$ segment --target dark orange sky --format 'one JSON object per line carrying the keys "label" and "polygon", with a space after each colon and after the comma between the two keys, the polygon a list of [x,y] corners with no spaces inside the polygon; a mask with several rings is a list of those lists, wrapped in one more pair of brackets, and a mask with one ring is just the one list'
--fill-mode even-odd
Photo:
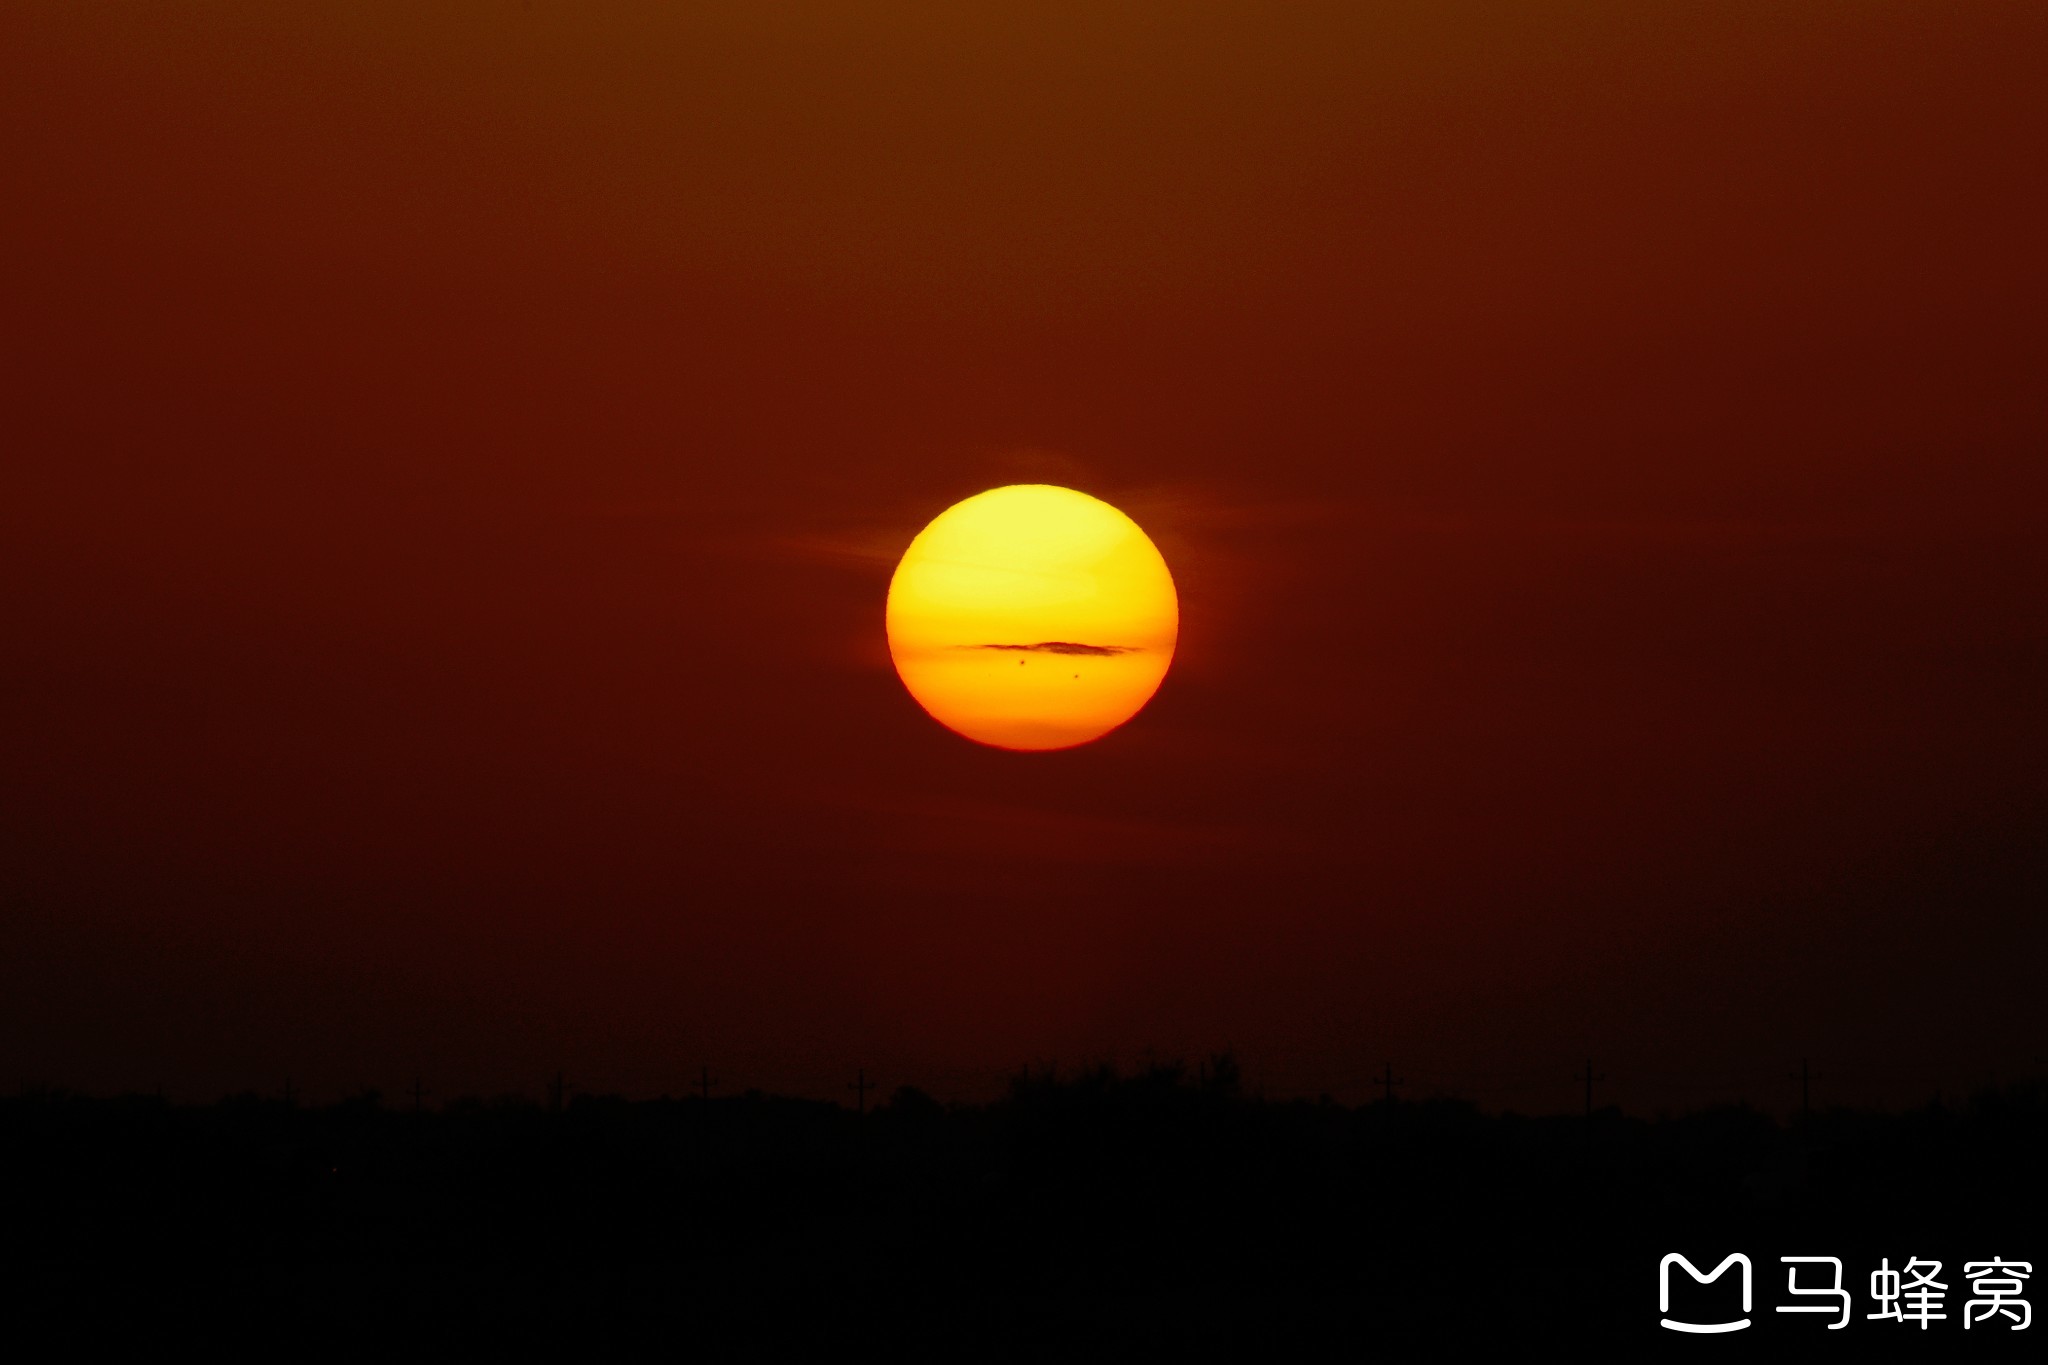
{"label": "dark orange sky", "polygon": [[[1363,1098],[1378,1065],[1491,1106],[1566,1107],[1589,1054],[1626,1104],[1789,1100],[1785,1071],[1811,1055],[1833,1098],[1907,1100],[2039,1065],[2045,1019],[2048,622],[2041,607],[2048,287],[2038,163],[2048,140],[2048,13],[2037,4],[613,5],[430,6],[8,6],[0,42],[0,1081],[220,1092],[226,1088],[530,1090],[558,1067],[590,1089],[680,1090],[706,1061],[725,1083],[834,1095],[854,1070],[971,1096],[1020,1063],[1237,1051],[1268,1090]],[[1118,503],[1160,541],[1183,594],[1182,653],[1153,706],[1098,746],[1036,757],[976,749],[933,726],[890,673],[880,619],[894,555],[958,497],[1023,479],[1066,483]]]}

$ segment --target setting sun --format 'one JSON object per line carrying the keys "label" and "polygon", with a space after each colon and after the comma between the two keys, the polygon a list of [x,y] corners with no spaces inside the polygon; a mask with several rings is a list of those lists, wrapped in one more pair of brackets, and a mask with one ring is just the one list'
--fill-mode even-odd
{"label": "setting sun", "polygon": [[1120,510],[1086,494],[1050,485],[1013,485],[990,490],[950,507],[922,530],[903,555],[890,585],[885,624],[893,662],[909,693],[936,719],[964,737],[1015,751],[1068,748],[1098,738],[1133,717],[1155,693],[1171,662],[1177,636],[1178,601],[1164,558],[1142,529]]}

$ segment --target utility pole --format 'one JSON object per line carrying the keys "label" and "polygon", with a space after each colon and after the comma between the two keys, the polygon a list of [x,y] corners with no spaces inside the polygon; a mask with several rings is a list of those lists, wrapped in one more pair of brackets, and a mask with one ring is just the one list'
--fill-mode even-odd
{"label": "utility pole", "polygon": [[700,1076],[698,1086],[703,1103],[708,1108],[711,1089],[714,1083],[709,1074],[708,1065],[700,1068]]}
{"label": "utility pole", "polygon": [[1604,1074],[1596,1076],[1593,1070],[1593,1065],[1590,1059],[1586,1062],[1583,1075],[1584,1085],[1584,1111],[1586,1119],[1590,1122],[1593,1112],[1593,1086],[1596,1080],[1603,1081],[1607,1079]]}
{"label": "utility pole", "polygon": [[1810,1121],[1810,1083],[1811,1077],[1808,1059],[1802,1057],[1797,1078],[1800,1083],[1800,1122],[1803,1129]]}
{"label": "utility pole", "polygon": [[548,1087],[552,1109],[557,1112],[561,1111],[563,1107],[565,1092],[569,1088],[564,1079],[563,1073],[558,1070],[555,1074]]}
{"label": "utility pole", "polygon": [[416,1075],[408,1093],[411,1095],[413,1112],[417,1114],[421,1112],[423,1096],[425,1092],[420,1078]]}
{"label": "utility pole", "polygon": [[866,1081],[864,1068],[857,1073],[857,1081],[847,1087],[857,1092],[857,1114],[864,1119],[865,1109],[865,1096],[871,1085]]}
{"label": "utility pole", "polygon": [[1391,1062],[1387,1061],[1384,1066],[1382,1078],[1375,1083],[1383,1089],[1383,1100],[1391,1112],[1393,1104],[1395,1088],[1405,1084],[1405,1078],[1394,1078]]}

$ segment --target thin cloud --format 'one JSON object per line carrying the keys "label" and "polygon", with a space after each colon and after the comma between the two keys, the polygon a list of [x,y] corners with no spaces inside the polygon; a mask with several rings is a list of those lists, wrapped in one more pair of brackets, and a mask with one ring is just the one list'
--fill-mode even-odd
{"label": "thin cloud", "polygon": [[1023,652],[1034,652],[1061,655],[1092,656],[1113,656],[1142,651],[1140,647],[1094,645],[1061,641],[1051,641],[1032,644],[988,644],[957,646],[957,648]]}

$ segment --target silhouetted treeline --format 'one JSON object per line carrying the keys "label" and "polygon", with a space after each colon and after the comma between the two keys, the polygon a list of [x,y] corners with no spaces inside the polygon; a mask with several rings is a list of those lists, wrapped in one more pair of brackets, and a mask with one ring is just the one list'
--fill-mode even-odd
{"label": "silhouetted treeline", "polygon": [[244,1266],[254,1295],[370,1328],[452,1299],[516,1321],[585,1311],[596,1284],[654,1314],[767,1313],[783,1331],[796,1323],[770,1303],[889,1302],[891,1314],[985,1331],[1028,1302],[1036,1329],[1071,1319],[1093,1331],[1178,1324],[1191,1339],[1325,1328],[1396,1342],[1558,1330],[1593,1338],[1640,1329],[1657,1258],[1667,1251],[1859,1256],[2023,1257],[2042,1248],[2048,1104],[2035,1084],[1905,1113],[1822,1112],[1789,1127],[1747,1108],[1725,1107],[1652,1122],[1601,1110],[1588,1119],[1487,1116],[1456,1100],[1364,1105],[1246,1099],[1226,1058],[1202,1067],[1021,1075],[995,1103],[951,1107],[906,1087],[861,1118],[842,1106],[761,1094],[643,1101],[577,1094],[559,1108],[518,1099],[464,1100],[421,1112],[368,1095],[319,1107],[248,1095],[201,1107],[41,1092],[0,1100],[0,1156],[8,1173],[0,1246],[53,1294],[77,1291],[95,1266]]}

